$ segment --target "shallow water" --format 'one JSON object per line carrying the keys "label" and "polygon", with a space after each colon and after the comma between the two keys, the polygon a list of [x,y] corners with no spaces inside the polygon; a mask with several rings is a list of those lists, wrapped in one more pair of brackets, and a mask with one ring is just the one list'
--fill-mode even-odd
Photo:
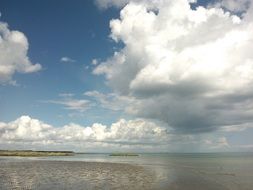
{"label": "shallow water", "polygon": [[[9,186],[27,189],[97,189],[140,189],[168,189],[189,190],[193,189],[218,190],[251,190],[253,186],[253,153],[211,153],[209,154],[142,154],[137,157],[111,157],[107,154],[80,154],[68,157],[27,158],[16,158],[4,157],[0,158],[0,189],[10,189]],[[106,162],[111,164],[100,166],[98,162]],[[96,165],[87,162],[96,162]]]}
{"label": "shallow water", "polygon": [[0,162],[0,190],[19,189],[34,189],[42,190],[46,189],[53,190],[72,189],[76,190],[87,189],[136,189],[136,190],[143,189],[148,189],[152,186],[153,176],[151,172],[140,166],[126,164],[98,163],[91,162],[53,161],[48,161],[44,160],[38,161],[30,160],[32,161],[20,161],[16,162],[4,161]]}

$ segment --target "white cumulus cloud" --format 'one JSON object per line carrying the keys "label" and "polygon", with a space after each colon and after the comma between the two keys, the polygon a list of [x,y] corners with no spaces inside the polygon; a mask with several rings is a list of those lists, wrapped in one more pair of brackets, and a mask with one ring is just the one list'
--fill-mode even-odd
{"label": "white cumulus cloud", "polygon": [[15,84],[15,81],[13,79],[13,75],[16,73],[30,73],[39,71],[42,68],[40,64],[33,64],[30,60],[27,54],[28,52],[29,44],[25,34],[19,31],[9,29],[7,23],[1,22],[0,23],[0,84]]}
{"label": "white cumulus cloud", "polygon": [[32,118],[29,116],[22,116],[11,122],[0,122],[0,148],[9,149],[13,148],[16,149],[46,149],[53,150],[57,149],[81,151],[97,152],[126,151],[150,152],[173,151],[171,152],[180,151],[186,152],[189,151],[210,151],[231,150],[231,147],[226,137],[218,135],[218,136],[179,134],[171,134],[166,127],[148,120],[142,119],[138,119],[130,120],[120,119],[109,126],[98,123],[94,123],[89,126],[83,126],[78,124],[72,123],[59,127],[55,127],[37,119]]}
{"label": "white cumulus cloud", "polygon": [[155,119],[166,123],[177,132],[186,133],[196,133],[212,131],[217,129],[221,126],[243,125],[253,121],[252,97],[253,69],[253,55],[250,51],[253,47],[253,22],[249,15],[252,15],[253,6],[249,7],[244,15],[240,17],[219,7],[214,8],[198,7],[192,10],[188,0],[174,0],[146,1],[127,1],[127,5],[120,10],[120,18],[111,20],[110,24],[111,32],[110,36],[116,43],[121,42],[125,45],[120,51],[116,51],[113,56],[102,62],[93,70],[94,74],[105,75],[108,85],[120,96],[127,96],[135,101],[127,107],[128,113],[140,117]]}
{"label": "white cumulus cloud", "polygon": [[163,144],[168,140],[166,129],[157,125],[154,123],[140,119],[127,121],[123,119],[121,119],[110,126],[107,126],[99,123],[95,123],[90,126],[82,126],[77,124],[71,123],[62,127],[54,127],[36,119],[34,119],[28,116],[21,116],[20,118],[8,123],[0,123],[0,143],[10,147],[10,144],[28,144],[27,146],[40,145],[48,145],[53,147],[62,144],[66,149],[70,145],[80,146],[79,149],[94,148],[102,146],[108,146],[109,150],[114,147],[127,146],[153,146]]}

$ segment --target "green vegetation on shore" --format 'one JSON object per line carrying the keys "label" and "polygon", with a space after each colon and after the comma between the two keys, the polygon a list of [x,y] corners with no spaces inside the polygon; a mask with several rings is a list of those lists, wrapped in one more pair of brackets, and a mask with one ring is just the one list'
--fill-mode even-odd
{"label": "green vegetation on shore", "polygon": [[140,156],[138,154],[134,153],[113,153],[108,156]]}
{"label": "green vegetation on shore", "polygon": [[35,157],[52,156],[71,156],[75,154],[73,151],[41,151],[25,150],[0,150],[0,156],[13,156],[30,157]]}

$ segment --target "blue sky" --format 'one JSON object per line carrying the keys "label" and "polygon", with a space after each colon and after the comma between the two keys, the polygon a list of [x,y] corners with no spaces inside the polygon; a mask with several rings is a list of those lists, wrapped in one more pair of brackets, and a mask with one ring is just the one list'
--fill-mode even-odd
{"label": "blue sky", "polygon": [[[18,1],[1,1],[1,21],[8,23],[11,30],[15,30],[22,31],[27,37],[29,41],[29,50],[28,54],[32,62],[41,64],[43,69],[37,73],[26,75],[16,73],[14,77],[19,86],[7,86],[1,87],[2,98],[0,119],[3,121],[10,121],[24,114],[30,115],[58,126],[68,123],[70,118],[64,117],[69,113],[59,105],[53,105],[40,102],[45,100],[58,99],[60,93],[75,93],[80,99],[85,91],[93,90],[110,91],[104,84],[102,77],[95,76],[91,74],[92,64],[91,66],[92,59],[96,58],[103,59],[112,54],[115,43],[109,39],[110,30],[108,26],[110,19],[118,16],[119,11],[115,9],[108,11],[102,11],[97,8],[93,1],[77,1],[73,2],[67,1],[56,2],[44,1],[31,1],[26,3]],[[101,114],[91,110],[84,119],[79,117],[75,117],[70,119],[85,125],[90,124],[97,121],[96,116]],[[98,119],[102,122],[110,123],[117,113]],[[72,63],[68,63],[60,62],[61,57],[70,57],[76,61]],[[58,116],[64,116],[59,119]],[[90,67],[87,70],[86,66]]]}
{"label": "blue sky", "polygon": [[98,151],[123,149],[137,151],[200,151],[252,151],[253,145],[252,137],[253,133],[253,93],[251,86],[253,79],[252,35],[253,11],[252,0],[218,0],[214,1],[200,0],[166,0],[162,1],[132,0],[118,0],[32,1],[0,0],[0,147],[20,148],[21,144],[27,148],[47,149],[51,146],[60,149],[70,149],[86,151]]}

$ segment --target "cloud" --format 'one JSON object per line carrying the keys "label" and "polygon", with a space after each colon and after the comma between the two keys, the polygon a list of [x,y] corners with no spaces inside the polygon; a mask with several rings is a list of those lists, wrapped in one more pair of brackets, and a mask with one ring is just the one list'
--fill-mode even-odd
{"label": "cloud", "polygon": [[65,98],[69,98],[74,96],[74,94],[72,93],[60,93],[59,96]]}
{"label": "cloud", "polygon": [[227,137],[219,137],[216,141],[210,140],[205,140],[205,142],[203,142],[211,148],[209,149],[217,149],[224,148],[226,148],[224,149],[229,148],[230,145],[229,144],[226,138]]}
{"label": "cloud", "polygon": [[88,91],[84,93],[84,95],[92,98],[97,102],[100,107],[115,111],[125,110],[126,106],[131,103],[131,99],[128,97],[123,96],[119,96],[115,93],[112,93],[104,94],[97,91]]}
{"label": "cloud", "polygon": [[37,119],[32,118],[28,116],[22,116],[8,123],[0,122],[0,148],[8,149],[9,148],[34,149],[45,149],[45,147],[52,150],[57,149],[64,149],[80,151],[102,152],[121,151],[142,151],[147,152],[174,151],[211,151],[215,149],[215,151],[226,150],[230,149],[231,147],[224,136],[217,137],[193,135],[172,135],[165,127],[151,121],[143,119],[138,119],[130,120],[120,119],[116,122],[108,126],[99,123],[95,123],[89,126],[83,126],[73,123],[59,127],[55,127]]}
{"label": "cloud", "polygon": [[224,132],[241,132],[246,130],[250,128],[253,128],[253,123],[245,123],[241,125],[233,125],[229,126],[231,125],[221,127],[220,130]]}
{"label": "cloud", "polygon": [[101,9],[106,9],[110,7],[114,6],[118,8],[122,7],[128,3],[130,1],[128,0],[95,0],[95,4]]}
{"label": "cloud", "polygon": [[225,126],[243,126],[247,123],[253,122],[253,111],[252,107],[253,95],[251,88],[253,81],[253,57],[250,51],[253,47],[253,24],[251,16],[253,11],[252,5],[241,18],[218,7],[214,8],[197,7],[194,11],[187,0],[172,0],[170,1],[130,1],[120,12],[120,18],[110,20],[111,38],[117,43],[123,43],[124,47],[106,60],[101,62],[92,72],[97,75],[104,75],[108,84],[118,96],[124,96],[134,100],[126,109],[129,114],[139,117],[153,119],[166,123],[175,132],[193,134],[213,131]]}
{"label": "cloud", "polygon": [[68,57],[62,57],[60,60],[61,62],[70,63],[76,62],[77,61],[73,59]]}
{"label": "cloud", "polygon": [[1,144],[21,143],[29,143],[35,145],[53,145],[63,144],[66,148],[71,144],[77,146],[81,144],[83,149],[86,149],[86,143],[93,148],[102,145],[111,147],[117,146],[118,148],[121,146],[150,146],[150,145],[154,146],[166,142],[167,136],[166,129],[158,126],[154,123],[143,120],[130,120],[128,121],[121,119],[108,127],[99,123],[95,123],[90,126],[85,127],[77,124],[71,123],[62,127],[56,128],[43,122],[28,116],[21,116],[21,117],[12,122],[6,123],[0,123],[0,140]]}
{"label": "cloud", "polygon": [[243,151],[241,150],[248,152],[252,152],[253,150],[253,144],[249,144],[245,145],[239,145],[237,146],[239,151]]}
{"label": "cloud", "polygon": [[31,73],[39,71],[42,68],[40,64],[33,64],[30,60],[27,54],[28,54],[28,50],[29,44],[25,34],[19,31],[9,29],[7,23],[1,22],[0,23],[0,85],[7,84],[13,84],[17,83],[13,79],[13,75],[16,73]]}
{"label": "cloud", "polygon": [[91,65],[92,64],[93,65],[97,65],[99,61],[96,59],[92,59]]}
{"label": "cloud", "polygon": [[92,105],[90,101],[86,99],[77,99],[73,98],[74,94],[68,93],[63,93],[58,95],[62,98],[59,100],[47,100],[42,102],[47,103],[49,103],[63,105],[65,109],[74,111],[83,112],[90,108]]}
{"label": "cloud", "polygon": [[[150,6],[151,5],[155,4],[160,1],[154,0],[148,0],[150,1],[144,0],[95,0],[95,4],[99,7],[97,8],[103,9],[107,9],[111,7],[121,8],[125,6],[126,5],[131,2],[140,3],[145,3]],[[193,3],[194,3],[198,0],[188,0],[188,2]],[[146,3],[147,1],[149,3]]]}
{"label": "cloud", "polygon": [[219,1],[214,4],[218,7],[223,7],[230,11],[235,12],[243,12],[247,11],[248,7],[249,8],[252,1],[253,0],[221,0]]}

